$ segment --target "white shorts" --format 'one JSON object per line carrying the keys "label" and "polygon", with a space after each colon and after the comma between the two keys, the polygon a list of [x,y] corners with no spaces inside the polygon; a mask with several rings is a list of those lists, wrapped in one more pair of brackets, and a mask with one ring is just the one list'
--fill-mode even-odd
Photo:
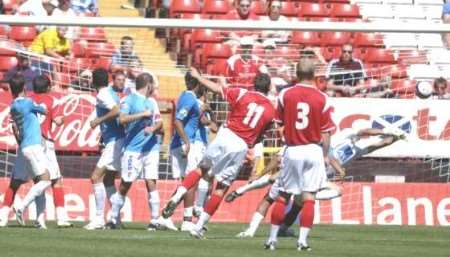
{"label": "white shorts", "polygon": [[121,176],[123,181],[128,182],[132,182],[139,178],[148,179],[158,179],[159,159],[159,151],[153,151],[145,153],[131,152],[125,151],[122,156],[122,163]]}
{"label": "white shorts", "polygon": [[42,145],[32,145],[18,150],[17,156],[15,162],[12,172],[12,178],[24,181],[29,181],[30,177],[32,178],[43,175],[49,168],[49,162],[47,157],[44,152],[45,150]]}
{"label": "white shorts", "polygon": [[296,195],[305,192],[316,192],[321,188],[323,188],[327,180],[323,155],[323,151],[320,145],[313,144],[308,145],[294,146],[286,147],[282,160],[282,165],[278,184],[282,191],[287,193]]}
{"label": "white shorts", "polygon": [[125,139],[117,139],[119,140],[112,141],[106,144],[97,163],[97,167],[100,168],[106,167],[107,170],[118,171],[120,171],[121,165],[122,148],[124,140]]}
{"label": "white shorts", "polygon": [[191,171],[197,168],[205,153],[205,146],[203,142],[197,141],[190,144],[190,149],[187,158],[183,157],[183,152],[182,147],[175,148],[171,150],[171,158],[172,176],[176,179],[184,177]]}
{"label": "white shorts", "polygon": [[[32,169],[29,163],[25,158],[21,150],[19,150],[17,154],[16,158],[12,172],[12,177],[19,180],[24,181],[28,181],[33,175]],[[43,149],[44,153],[47,158],[48,169],[51,181],[53,180],[61,178],[61,175],[54,148],[54,142],[48,140],[44,140],[44,145]],[[39,158],[43,158],[42,156]]]}
{"label": "white shorts", "polygon": [[44,145],[45,153],[48,159],[49,163],[49,167],[50,179],[53,180],[61,178],[61,174],[59,166],[56,155],[55,150],[54,142],[49,140],[44,140]]}
{"label": "white shorts", "polygon": [[221,128],[212,143],[207,147],[204,159],[204,161],[212,167],[212,173],[217,181],[228,186],[235,180],[238,175],[247,153],[248,147],[244,140],[227,128]]}

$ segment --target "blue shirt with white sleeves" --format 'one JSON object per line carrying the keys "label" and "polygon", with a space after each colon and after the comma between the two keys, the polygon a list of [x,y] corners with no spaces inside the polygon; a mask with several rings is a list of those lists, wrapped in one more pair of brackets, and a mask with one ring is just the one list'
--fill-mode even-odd
{"label": "blue shirt with white sleeves", "polygon": [[[105,115],[115,107],[115,106],[120,104],[120,98],[117,92],[110,86],[99,89],[96,99],[97,100],[96,107],[96,112],[98,118]],[[106,144],[110,142],[115,141],[124,137],[125,136],[123,127],[119,123],[118,119],[117,118],[106,121],[100,124],[100,129],[103,141]]]}
{"label": "blue shirt with white sleeves", "polygon": [[46,112],[45,108],[33,102],[30,98],[26,97],[19,97],[13,100],[10,110],[12,118],[16,125],[19,132],[19,140],[20,148],[23,149],[28,146],[36,145],[40,145],[42,141],[40,123],[37,114],[45,114]]}
{"label": "blue shirt with white sleeves", "polygon": [[[201,112],[200,107],[198,103],[196,95],[191,91],[184,91],[180,96],[177,103],[176,110],[175,118],[181,121],[183,125],[186,134],[190,142],[194,142],[199,140],[197,134],[199,127],[200,116]],[[171,145],[171,150],[179,147],[183,144],[182,140],[175,130],[172,140]]]}
{"label": "blue shirt with white sleeves", "polygon": [[150,100],[138,92],[134,92],[126,97],[121,104],[120,112],[129,115],[140,113],[146,111],[150,111],[153,115],[148,118],[144,118],[128,123],[125,127],[125,134],[124,147],[125,151],[143,153],[154,151],[159,151],[160,143],[159,145],[158,135],[154,134],[155,133],[148,134],[144,132],[144,128],[155,124],[157,120],[157,114],[159,111],[155,101]]}

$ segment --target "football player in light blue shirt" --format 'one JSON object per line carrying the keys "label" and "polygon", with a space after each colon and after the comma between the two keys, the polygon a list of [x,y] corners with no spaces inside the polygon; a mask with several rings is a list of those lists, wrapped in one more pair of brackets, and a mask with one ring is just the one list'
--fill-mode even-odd
{"label": "football player in light blue shirt", "polygon": [[10,79],[10,88],[14,99],[10,110],[12,118],[14,122],[13,127],[14,134],[19,145],[19,149],[24,157],[24,161],[30,166],[34,180],[38,182],[33,185],[21,203],[13,208],[16,214],[17,220],[21,225],[25,225],[23,214],[25,208],[48,188],[51,184],[49,170],[49,163],[47,157],[44,153],[43,143],[41,133],[40,123],[37,114],[41,114],[45,115],[47,111],[42,107],[33,102],[30,98],[26,97],[24,89],[25,81],[24,76],[17,74]]}
{"label": "football player in light blue shirt", "polygon": [[162,127],[162,122],[156,101],[148,97],[152,94],[153,88],[153,80],[151,75],[147,73],[142,73],[136,79],[136,91],[127,96],[121,103],[119,121],[125,128],[125,138],[123,146],[123,153],[121,163],[121,184],[117,193],[113,195],[111,220],[107,223],[107,228],[113,229],[118,228],[120,211],[124,204],[126,195],[134,181],[143,173],[147,183],[149,203],[152,214],[152,219],[148,227],[149,231],[159,228],[158,218],[159,214],[159,196],[156,190],[156,181],[158,177],[159,150],[160,144],[158,134]]}
{"label": "football player in light blue shirt", "polygon": [[[175,129],[170,147],[172,176],[176,179],[182,179],[191,171],[195,169],[203,157],[205,147],[198,133],[200,121],[201,111],[198,102],[198,98],[204,94],[205,88],[188,72],[185,76],[186,91],[182,92],[177,101],[174,125]],[[188,192],[184,200],[184,220],[181,226],[181,231],[190,231],[193,227],[192,219],[195,194],[195,188]]]}
{"label": "football player in light blue shirt", "polygon": [[104,145],[101,155],[91,176],[96,206],[96,214],[93,220],[83,228],[88,230],[103,229],[105,224],[104,213],[105,200],[110,198],[116,191],[114,183],[114,173],[120,171],[120,161],[123,141],[125,136],[123,128],[119,123],[118,119],[120,99],[119,93],[123,91],[123,85],[119,83],[108,87],[109,75],[105,69],[100,68],[93,71],[93,84],[97,91],[96,104],[96,118],[92,120],[90,124],[92,129],[100,126],[101,136],[101,140]]}

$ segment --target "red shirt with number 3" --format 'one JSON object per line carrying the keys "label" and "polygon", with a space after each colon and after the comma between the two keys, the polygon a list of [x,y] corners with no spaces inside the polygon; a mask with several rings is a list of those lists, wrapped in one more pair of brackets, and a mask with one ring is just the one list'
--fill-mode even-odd
{"label": "red shirt with number 3", "polygon": [[225,126],[245,141],[250,148],[251,148],[270,126],[274,120],[276,115],[276,111],[272,103],[266,96],[261,93],[240,88],[222,88],[222,97],[229,103],[230,111]]}
{"label": "red shirt with number 3", "polygon": [[284,125],[284,136],[286,144],[290,146],[303,145],[316,143],[317,144],[321,142],[321,133],[328,131],[333,130],[335,126],[331,118],[331,109],[328,103],[327,95],[318,90],[313,86],[301,84],[297,84],[297,85],[287,88],[281,91],[278,98],[278,118]]}

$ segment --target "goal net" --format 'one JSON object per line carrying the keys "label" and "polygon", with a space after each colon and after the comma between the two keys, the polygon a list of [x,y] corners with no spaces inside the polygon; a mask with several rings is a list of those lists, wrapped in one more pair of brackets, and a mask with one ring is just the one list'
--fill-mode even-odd
{"label": "goal net", "polygon": [[[164,205],[178,183],[172,176],[169,145],[173,132],[174,115],[178,96],[185,88],[184,75],[191,65],[198,68],[202,74],[213,80],[225,77],[229,86],[253,89],[253,79],[257,72],[268,72],[272,79],[272,88],[269,97],[275,101],[279,91],[296,83],[296,64],[300,58],[315,58],[317,62],[315,86],[330,96],[337,135],[351,129],[375,128],[404,133],[406,138],[374,152],[359,157],[347,164],[342,197],[317,203],[316,222],[342,224],[448,225],[450,221],[446,217],[450,175],[449,157],[450,119],[447,109],[448,88],[439,91],[436,79],[448,77],[450,54],[445,48],[442,36],[423,29],[418,33],[401,31],[385,33],[386,23],[371,22],[357,18],[341,19],[300,19],[292,17],[284,19],[285,28],[265,27],[263,22],[256,28],[240,30],[228,21],[219,24],[199,15],[178,15],[188,20],[162,20],[170,25],[165,28],[152,20],[137,19],[128,27],[114,23],[99,26],[97,17],[89,26],[70,27],[70,52],[68,58],[58,59],[33,52],[30,46],[46,22],[25,25],[3,24],[5,31],[22,31],[23,35],[32,31],[33,36],[21,38],[7,33],[0,40],[0,64],[3,74],[5,91],[0,92],[0,174],[4,179],[0,180],[0,200],[6,189],[15,159],[17,146],[12,134],[9,113],[11,98],[6,82],[7,71],[25,58],[34,73],[47,74],[52,80],[52,94],[60,105],[66,118],[64,125],[53,129],[59,163],[64,177],[69,215],[74,220],[86,221],[95,209],[89,179],[99,156],[99,131],[90,129],[89,123],[95,116],[95,93],[92,87],[92,71],[97,68],[107,68],[111,73],[111,83],[116,83],[114,74],[125,73],[125,86],[132,84],[137,74],[144,71],[150,72],[157,80],[159,89],[158,102],[164,121],[164,136],[160,157],[158,190]],[[250,192],[230,204],[224,202],[215,219],[222,222],[248,222],[267,189]],[[130,192],[124,211],[124,221],[145,221],[149,219],[145,185],[139,180]],[[222,98],[209,92],[205,101],[210,106],[213,119],[220,125],[226,120],[229,108]],[[273,128],[266,133],[264,140],[264,159],[266,163],[284,143],[279,128]],[[245,183],[251,173],[247,170],[241,173],[233,189]],[[120,55],[123,50],[131,40],[131,53]],[[340,31],[336,31],[336,22],[342,22]],[[177,220],[182,214],[181,207],[176,213]],[[258,172],[264,167],[263,163],[258,166]],[[215,28],[202,30],[201,26]],[[25,193],[29,184],[21,189]],[[426,24],[435,22],[424,19]]]}

